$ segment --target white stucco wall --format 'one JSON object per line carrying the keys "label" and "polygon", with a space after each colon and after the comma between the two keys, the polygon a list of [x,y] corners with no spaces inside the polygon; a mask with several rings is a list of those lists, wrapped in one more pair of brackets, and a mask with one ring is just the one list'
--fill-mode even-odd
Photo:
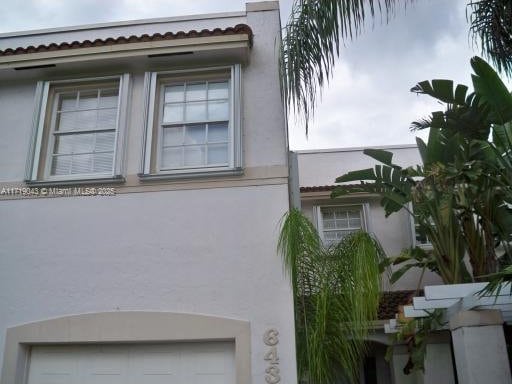
{"label": "white stucco wall", "polygon": [[[332,200],[329,196],[329,192],[319,193],[302,193],[301,207],[305,214],[315,222],[314,207],[322,205],[369,204],[367,227],[379,240],[388,256],[397,256],[404,248],[408,248],[412,244],[414,235],[411,226],[410,215],[404,211],[395,213],[386,218],[384,209],[380,206],[380,199],[374,196],[354,195],[345,196]],[[363,148],[347,148],[312,151],[297,151],[300,187],[323,186],[335,184],[335,178],[350,171],[371,168],[378,162],[363,154]],[[398,165],[407,166],[421,164],[421,159],[416,146],[410,145],[381,147],[394,153],[393,161]],[[412,270],[407,273],[392,286],[384,279],[384,289],[403,290],[417,288],[421,270]],[[438,284],[442,281],[434,273],[426,272],[422,281],[422,286],[427,285]]]}
{"label": "white stucco wall", "polygon": [[[311,150],[297,151],[298,156],[299,174],[299,184],[301,187],[312,186],[333,185],[336,178],[350,171],[373,167],[378,162],[373,159],[363,154],[364,148],[336,148],[338,149]],[[406,166],[414,164],[420,164],[421,160],[416,145],[398,145],[396,146],[377,147],[390,151],[394,154],[393,162],[401,166]]]}
{"label": "white stucco wall", "polygon": [[[292,295],[276,249],[279,220],[289,206],[287,175],[287,144],[283,109],[280,97],[275,38],[280,35],[279,12],[271,3],[266,10],[245,12],[200,20],[172,21],[128,27],[92,29],[0,38],[0,47],[26,45],[42,42],[108,36],[233,26],[242,22],[250,25],[254,34],[254,43],[242,68],[242,150],[245,175],[221,179],[169,181],[137,185],[143,134],[143,76],[145,70],[154,70],[124,63],[118,67],[84,68],[78,73],[71,67],[49,69],[52,78],[58,78],[59,73],[68,78],[128,72],[132,75],[127,131],[125,175],[134,185],[127,189],[122,185],[116,186],[123,192],[111,197],[67,197],[28,199],[0,199],[0,363],[4,350],[5,328],[53,317],[89,312],[136,310],[186,312],[248,320],[251,325],[252,378],[254,383],[264,382],[265,368],[269,367],[262,357],[268,348],[262,341],[263,332],[272,326],[280,332],[279,365],[283,382],[296,382]],[[0,185],[22,187],[30,138],[36,81],[41,79],[27,72],[27,77],[0,83],[0,114],[5,117],[0,121]]]}
{"label": "white stucco wall", "polygon": [[279,220],[287,208],[288,194],[286,185],[128,194],[111,197],[88,197],[33,199],[0,202],[0,214],[2,218],[0,268],[0,351],[3,351],[5,328],[23,323],[72,314],[121,310],[144,310],[198,313],[249,320],[251,324],[253,383],[262,382],[265,368],[263,334],[267,328],[274,327],[280,331],[280,364],[283,378],[293,382],[295,368],[293,322],[293,310],[288,282],[283,278],[281,262],[275,251]]}

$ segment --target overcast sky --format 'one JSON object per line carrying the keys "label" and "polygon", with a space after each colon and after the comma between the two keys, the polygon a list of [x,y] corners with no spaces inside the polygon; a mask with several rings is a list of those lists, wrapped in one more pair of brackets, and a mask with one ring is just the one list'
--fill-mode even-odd
{"label": "overcast sky", "polygon": [[[325,90],[310,129],[309,138],[305,137],[304,128],[290,120],[290,145],[292,149],[309,149],[414,143],[415,133],[410,133],[409,123],[441,107],[426,96],[417,96],[408,91],[419,81],[436,78],[447,78],[470,85],[469,58],[478,52],[471,50],[466,19],[466,0],[418,0],[416,4],[398,12],[396,18],[387,25],[376,24],[374,28],[369,27],[364,34],[344,47],[329,86]],[[5,32],[92,23],[215,12],[245,10],[245,1],[238,0],[17,0],[0,2],[0,32]],[[284,24],[290,11],[292,0],[281,0],[281,14]]]}

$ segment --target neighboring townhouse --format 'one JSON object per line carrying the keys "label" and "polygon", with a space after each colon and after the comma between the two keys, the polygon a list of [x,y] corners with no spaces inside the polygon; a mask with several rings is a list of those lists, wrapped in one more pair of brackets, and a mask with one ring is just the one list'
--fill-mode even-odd
{"label": "neighboring townhouse", "polygon": [[[388,256],[396,256],[405,248],[415,245],[429,248],[428,240],[416,233],[414,221],[408,212],[401,211],[386,218],[378,196],[365,193],[348,194],[331,200],[330,195],[335,187],[335,178],[351,171],[374,167],[377,162],[363,153],[363,148],[341,148],[337,149],[311,150],[291,152],[292,169],[298,182],[294,182],[294,205],[300,204],[302,211],[316,226],[323,241],[328,244],[338,241],[349,233],[360,230],[365,230],[375,235]],[[384,324],[395,317],[402,305],[409,304],[417,289],[427,285],[443,284],[438,276],[428,271],[424,274],[421,285],[417,286],[422,272],[417,269],[408,271],[398,282],[391,286],[385,277],[383,281],[383,293],[378,313],[379,319],[375,325],[375,331],[371,336],[371,349],[362,369],[361,382],[384,384],[453,383],[453,372],[449,334],[443,333],[436,336],[429,347],[431,360],[427,360],[427,370],[425,375],[416,374],[404,375],[402,370],[408,359],[406,346],[397,346],[394,351],[393,360],[389,363],[385,361],[386,348],[390,341],[389,336],[384,333]],[[416,145],[395,145],[379,147],[394,153],[393,162],[401,166],[421,165],[421,159]]]}
{"label": "neighboring townhouse", "polygon": [[278,2],[248,3],[243,12],[144,20],[2,34],[0,38],[0,286],[0,340],[1,384],[85,383],[224,383],[296,383],[293,301],[289,282],[285,277],[276,249],[280,218],[289,209],[288,148],[285,115],[278,82],[278,44],[281,33]]}

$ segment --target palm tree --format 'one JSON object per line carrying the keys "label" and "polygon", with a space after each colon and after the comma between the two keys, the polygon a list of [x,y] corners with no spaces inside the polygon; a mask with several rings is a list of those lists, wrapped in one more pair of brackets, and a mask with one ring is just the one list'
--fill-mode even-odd
{"label": "palm tree", "polygon": [[[286,24],[281,53],[281,71],[283,95],[288,105],[304,118],[306,133],[308,132],[308,122],[315,108],[317,93],[330,78],[335,64],[335,59],[339,56],[340,44],[359,35],[363,30],[368,17],[372,19],[378,14],[388,22],[394,15],[398,7],[404,7],[419,0],[294,0],[291,16]],[[468,0],[468,20],[470,24],[469,30],[474,42],[480,44],[482,55],[490,60],[499,71],[508,75],[512,75],[512,3],[508,0]]]}
{"label": "palm tree", "polygon": [[337,382],[344,379],[354,383],[358,375],[361,359],[364,354],[369,322],[376,319],[379,299],[380,277],[379,265],[384,256],[382,249],[376,241],[366,233],[360,232],[347,237],[337,245],[330,247],[324,246],[314,226],[299,210],[293,209],[283,219],[278,246],[287,272],[291,278],[294,296],[297,351],[297,361],[300,381],[310,384],[321,384]]}
{"label": "palm tree", "polygon": [[[433,112],[430,116],[413,124],[413,129],[430,129],[428,143],[417,137],[418,147],[423,164],[404,168],[393,163],[393,154],[387,151],[371,149],[364,152],[381,163],[372,168],[350,172],[336,179],[337,182],[362,181],[358,188],[347,190],[341,185],[333,192],[333,196],[350,192],[367,192],[379,194],[382,198],[381,203],[388,215],[411,206],[420,226],[432,243],[433,250],[429,255],[420,248],[409,250],[395,261],[400,262],[409,261],[398,273],[398,277],[413,266],[424,266],[439,274],[446,284],[469,282],[486,278],[490,274],[511,263],[510,245],[512,241],[512,185],[512,96],[495,71],[481,58],[475,57],[470,61],[474,71],[473,78],[474,92],[468,93],[468,87],[460,84],[455,86],[452,80],[436,80],[419,82],[411,91],[426,94],[447,105],[445,110]],[[467,254],[471,266],[472,276],[465,265],[463,257]]]}

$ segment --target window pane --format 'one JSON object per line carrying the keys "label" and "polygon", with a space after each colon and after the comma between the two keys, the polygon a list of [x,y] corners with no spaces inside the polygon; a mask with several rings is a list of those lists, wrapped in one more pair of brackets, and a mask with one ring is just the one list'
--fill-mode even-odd
{"label": "window pane", "polygon": [[93,152],[94,148],[94,134],[75,134],[71,135],[65,135],[57,136],[55,142],[54,153],[57,154],[87,153]]}
{"label": "window pane", "polygon": [[225,82],[211,83],[209,83],[208,90],[208,98],[209,100],[214,99],[227,99],[229,96],[228,86],[228,82],[226,80]]}
{"label": "window pane", "polygon": [[216,144],[218,145],[209,145],[208,148],[208,163],[209,165],[216,164],[227,164],[228,162],[228,146],[225,144],[220,145]]}
{"label": "window pane", "polygon": [[115,136],[115,132],[99,132],[95,134],[96,136],[96,140],[94,148],[94,151],[98,152],[105,151],[113,151],[114,149]]}
{"label": "window pane", "polygon": [[92,129],[96,128],[96,118],[97,113],[96,109],[91,111],[66,112],[59,114],[59,120],[57,125],[56,130],[63,131],[83,130],[88,129]]}
{"label": "window pane", "polygon": [[79,101],[78,105],[79,109],[94,109],[98,108],[98,90],[94,90],[92,91],[83,91],[79,93]]}
{"label": "window pane", "polygon": [[77,98],[77,94],[78,93],[74,92],[73,93],[65,94],[61,94],[60,97],[60,103],[59,110],[72,110],[76,109]]}
{"label": "window pane", "polygon": [[178,168],[183,166],[183,148],[181,147],[179,148],[163,148],[162,154],[161,165],[163,169],[172,168]]}
{"label": "window pane", "polygon": [[165,87],[164,95],[164,99],[165,103],[174,102],[183,102],[184,100],[184,86],[182,85],[177,85],[175,86],[169,86]]}
{"label": "window pane", "polygon": [[54,154],[71,154],[73,151],[73,136],[69,135],[66,135],[62,136],[56,136],[55,139],[55,143],[53,151]]}
{"label": "window pane", "polygon": [[171,146],[182,145],[183,143],[183,127],[170,127],[168,128],[164,128],[163,131],[163,145],[166,146]]}
{"label": "window pane", "polygon": [[91,173],[93,168],[92,165],[93,155],[91,154],[85,154],[81,155],[74,155],[72,156],[72,160],[71,173],[74,174],[80,174]]}
{"label": "window pane", "polygon": [[71,156],[55,156],[52,163],[51,170],[51,175],[66,175],[70,173],[71,161]]}
{"label": "window pane", "polygon": [[348,211],[348,214],[349,218],[354,219],[352,218],[359,219],[360,217],[360,211],[358,210],[352,210]]}
{"label": "window pane", "polygon": [[185,127],[185,144],[200,144],[205,143],[206,129],[206,125],[202,124],[200,125],[190,125]]}
{"label": "window pane", "polygon": [[208,142],[227,142],[228,140],[228,124],[229,123],[226,122],[222,123],[210,123],[208,126]]}
{"label": "window pane", "polygon": [[323,222],[323,227],[326,229],[334,229],[335,227],[335,221],[333,220],[324,219]]}
{"label": "window pane", "polygon": [[336,228],[347,228],[348,226],[348,219],[336,219],[335,224]]}
{"label": "window pane", "polygon": [[114,151],[115,132],[100,132],[98,133],[63,135],[56,136],[53,153],[56,154],[90,153],[96,151]]}
{"label": "window pane", "polygon": [[171,123],[180,122],[184,120],[184,104],[171,104],[169,105],[165,105],[164,110],[163,122],[166,123]]}
{"label": "window pane", "polygon": [[205,164],[205,146],[192,146],[190,147],[184,147],[184,166],[200,166]]}
{"label": "window pane", "polygon": [[98,117],[97,128],[102,129],[115,129],[117,124],[117,109],[103,109],[98,111]]}
{"label": "window pane", "polygon": [[206,102],[195,102],[193,103],[187,103],[186,106],[186,112],[185,117],[186,121],[205,121],[206,119]]}
{"label": "window pane", "polygon": [[333,210],[323,209],[321,210],[324,221],[326,219],[332,219],[334,217],[333,214]]}
{"label": "window pane", "polygon": [[93,157],[93,172],[102,173],[110,172],[112,171],[113,161],[113,152],[109,153],[102,153],[94,154]]}
{"label": "window pane", "polygon": [[187,84],[186,89],[186,100],[187,102],[192,101],[199,101],[206,100],[206,83],[201,83],[199,84]]}
{"label": "window pane", "polygon": [[229,120],[229,105],[228,101],[213,101],[208,103],[208,119],[211,120]]}
{"label": "window pane", "polygon": [[342,218],[344,219],[348,217],[348,214],[346,210],[341,208],[337,208],[333,210],[336,217],[337,218],[341,219]]}
{"label": "window pane", "polygon": [[105,108],[117,108],[118,104],[118,90],[114,89],[110,89],[112,90],[103,90],[101,91],[100,100],[100,107]]}
{"label": "window pane", "polygon": [[353,218],[349,219],[349,226],[353,228],[360,228],[361,226],[361,222],[360,218]]}

